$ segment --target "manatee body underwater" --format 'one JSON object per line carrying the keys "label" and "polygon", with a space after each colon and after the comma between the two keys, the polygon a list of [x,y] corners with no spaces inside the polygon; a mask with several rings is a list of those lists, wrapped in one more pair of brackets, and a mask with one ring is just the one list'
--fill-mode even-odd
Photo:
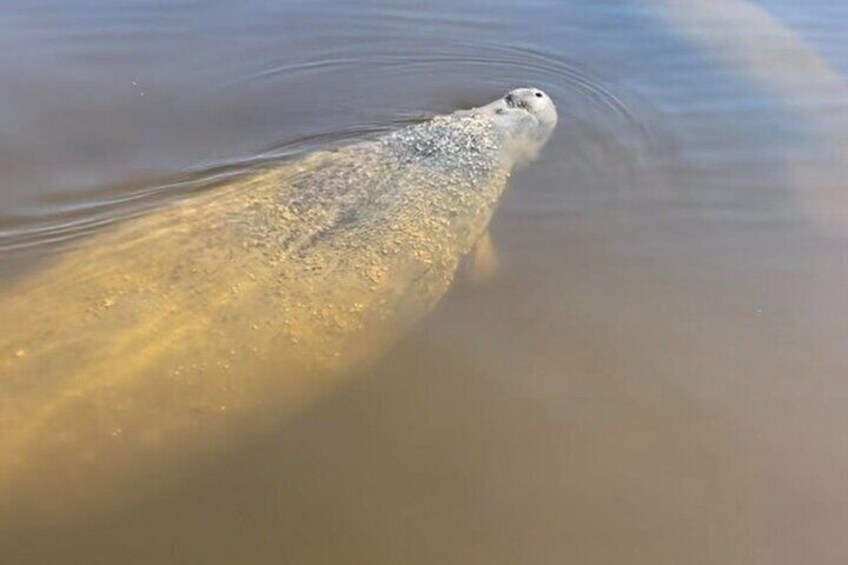
{"label": "manatee body underwater", "polygon": [[462,258],[484,237],[490,218],[515,164],[532,159],[556,126],[557,113],[547,93],[523,87],[487,105],[434,118],[373,140],[315,153],[250,174],[228,184],[123,223],[88,239],[32,276],[15,283],[0,296],[0,500],[55,507],[119,490],[124,482],[150,480],[150,461],[161,461],[163,470],[226,447],[241,431],[296,414],[353,367],[373,359],[405,330],[429,311],[449,288]]}

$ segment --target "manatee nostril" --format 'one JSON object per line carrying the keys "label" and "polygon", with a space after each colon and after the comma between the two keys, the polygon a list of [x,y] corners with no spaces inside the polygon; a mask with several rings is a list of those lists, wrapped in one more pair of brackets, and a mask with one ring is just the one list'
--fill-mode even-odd
{"label": "manatee nostril", "polygon": [[543,97],[543,94],[540,92],[536,92],[535,95],[536,97],[541,98]]}

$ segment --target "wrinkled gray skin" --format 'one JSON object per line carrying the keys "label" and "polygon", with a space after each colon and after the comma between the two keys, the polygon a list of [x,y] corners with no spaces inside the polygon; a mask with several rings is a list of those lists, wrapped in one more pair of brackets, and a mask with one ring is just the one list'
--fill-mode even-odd
{"label": "wrinkled gray skin", "polygon": [[539,149],[546,144],[558,121],[556,109],[551,99],[542,90],[530,88],[522,88],[511,91],[504,97],[479,108],[469,111],[469,113],[479,113],[491,117],[498,128],[506,132],[508,148],[507,152],[512,154],[514,160],[527,160],[535,158]]}
{"label": "wrinkled gray skin", "polygon": [[303,156],[130,221],[81,243],[36,275],[0,295],[0,499],[16,512],[70,512],[81,504],[122,501],[152,479],[164,477],[223,449],[246,434],[298,414],[355,368],[374,359],[436,304],[450,286],[460,261],[482,237],[514,164],[531,159],[547,140],[556,124],[556,110],[547,95],[535,89],[519,89],[485,106],[435,118],[371,141]]}

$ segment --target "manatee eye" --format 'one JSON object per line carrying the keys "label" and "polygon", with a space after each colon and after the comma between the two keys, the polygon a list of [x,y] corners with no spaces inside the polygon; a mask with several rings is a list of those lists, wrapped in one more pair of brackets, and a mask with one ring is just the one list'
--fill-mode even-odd
{"label": "manatee eye", "polygon": [[540,92],[536,92],[535,95],[536,97],[541,98],[543,97],[543,94]]}

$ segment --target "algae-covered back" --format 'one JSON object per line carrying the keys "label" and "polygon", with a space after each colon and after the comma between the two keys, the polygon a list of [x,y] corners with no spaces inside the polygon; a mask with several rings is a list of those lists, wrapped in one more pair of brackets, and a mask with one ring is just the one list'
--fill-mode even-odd
{"label": "algae-covered back", "polygon": [[0,299],[0,362],[2,397],[0,448],[0,489],[65,488],[79,481],[106,480],[132,475],[133,462],[142,457],[172,458],[225,445],[248,420],[284,417],[304,408],[321,391],[347,371],[375,357],[410,324],[425,314],[448,289],[459,261],[484,230],[510,172],[502,156],[505,135],[487,119],[472,115],[454,115],[415,125],[374,141],[317,153],[261,171],[115,227],[84,242],[38,274],[17,284]]}

